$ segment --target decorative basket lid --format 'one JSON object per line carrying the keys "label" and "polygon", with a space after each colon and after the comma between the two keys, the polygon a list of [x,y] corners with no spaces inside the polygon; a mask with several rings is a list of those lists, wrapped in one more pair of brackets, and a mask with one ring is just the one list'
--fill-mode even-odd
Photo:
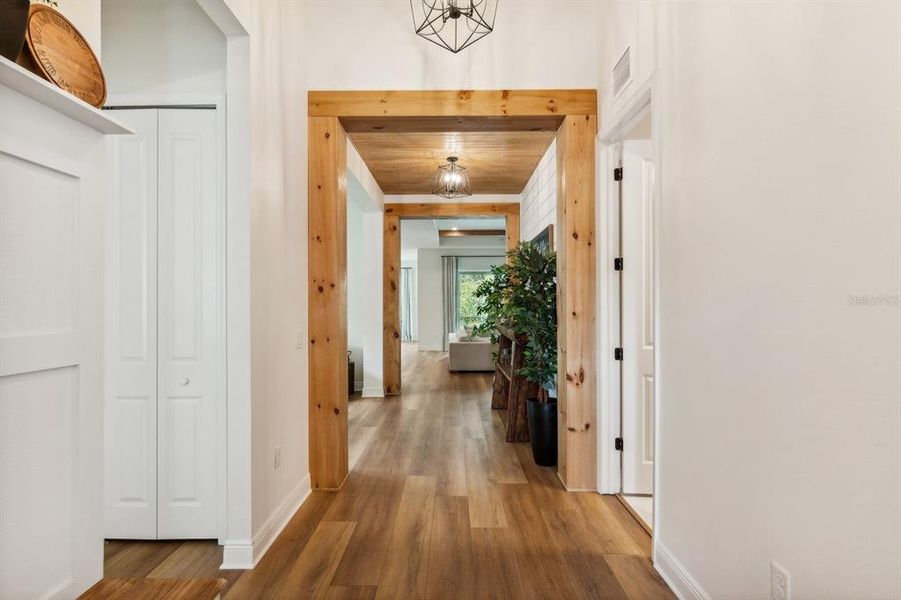
{"label": "decorative basket lid", "polygon": [[104,105],[107,93],[105,79],[98,59],[83,36],[73,24],[57,11],[48,6],[40,4],[31,4],[26,31],[26,47],[37,73],[69,93],[98,108]]}

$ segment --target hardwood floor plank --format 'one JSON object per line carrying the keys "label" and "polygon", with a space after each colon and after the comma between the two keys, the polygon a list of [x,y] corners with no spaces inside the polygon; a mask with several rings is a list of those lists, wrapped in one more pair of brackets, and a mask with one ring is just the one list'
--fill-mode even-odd
{"label": "hardwood floor plank", "polygon": [[[382,572],[383,565],[400,504],[404,486],[404,480],[376,474],[368,475],[364,478],[356,479],[355,484],[359,486],[357,492],[359,500],[349,512],[342,513],[345,518],[352,518],[357,524],[353,535],[332,581],[333,585],[350,586],[374,586],[378,585]],[[334,518],[331,514],[325,518]]]}
{"label": "hardwood floor plank", "polygon": [[594,533],[587,525],[582,512],[575,510],[563,510],[543,509],[542,514],[547,524],[553,541],[559,550],[566,558],[566,570],[579,591],[577,596],[581,598],[614,599],[620,600],[626,598],[626,594],[610,567],[603,559],[604,552],[602,548],[605,540],[595,540]]}
{"label": "hardwood floor plank", "polygon": [[513,532],[506,528],[478,528],[471,528],[474,560],[477,567],[475,574],[478,597],[487,600],[504,600],[526,598],[527,594],[520,568],[520,563],[515,557],[518,550]]}
{"label": "hardwood floor plank", "polygon": [[[582,519],[591,530],[596,541],[604,554],[624,554],[650,556],[650,538],[644,530],[619,502],[616,498],[611,497],[607,498],[599,494],[589,492],[573,494],[582,514]],[[618,518],[613,506],[605,500],[613,500],[628,518]],[[641,535],[636,531],[631,531],[632,524],[645,535]],[[643,547],[635,540],[648,541],[647,545]]]}
{"label": "hardwood floor plank", "polygon": [[437,461],[439,466],[437,494],[443,496],[467,496],[466,469],[463,428],[456,426],[445,426],[441,432],[441,458]]}
{"label": "hardwood floor plank", "polygon": [[407,476],[399,509],[376,595],[377,599],[391,600],[399,598],[425,598],[426,594],[428,556],[430,548],[432,532],[432,515],[434,508],[436,481],[434,477],[420,476]]}
{"label": "hardwood floor plank", "polygon": [[488,453],[484,439],[478,439],[466,438],[464,442],[465,459],[466,463],[467,493],[469,504],[471,526],[480,528],[507,527],[506,517],[502,498],[496,484],[491,477],[491,469]]}
{"label": "hardwood floor plank", "polygon": [[667,586],[654,568],[649,558],[641,556],[619,555],[609,555],[604,558],[613,571],[617,579],[625,590],[630,600],[675,600],[676,596]]}
{"label": "hardwood floor plank", "polygon": [[520,549],[515,555],[523,581],[526,597],[538,599],[549,598],[577,598],[579,591],[570,577],[560,576],[568,573],[567,558],[552,541],[550,532],[541,512],[542,506],[527,485],[505,485],[500,487],[504,499],[507,518],[516,539],[515,546]]}
{"label": "hardwood floor plank", "polygon": [[125,577],[140,578],[145,577],[181,546],[182,541],[131,541],[128,546],[117,553],[104,563],[104,577]]}
{"label": "hardwood floor plank", "polygon": [[377,427],[356,427],[354,437],[349,437],[349,467],[352,471],[372,440],[376,432]]}
{"label": "hardwood floor plank", "polygon": [[328,588],[324,597],[325,600],[372,600],[375,596],[377,587],[371,586],[332,586]]}
{"label": "hardwood floor plank", "polygon": [[475,569],[467,499],[463,497],[436,496],[432,522],[432,537],[428,560],[428,576],[426,597],[433,599],[447,598],[451,592],[458,598],[474,598],[478,596],[474,581],[471,575]]}
{"label": "hardwood floor plank", "polygon": [[497,411],[491,411],[495,414],[489,416],[491,421],[490,426],[486,428],[486,442],[488,450],[493,478],[497,484],[524,484],[528,483],[514,445],[506,442],[504,438],[498,434],[504,429]]}
{"label": "hardwood floor plank", "polygon": [[330,522],[322,521],[308,543],[293,564],[271,597],[281,599],[321,598],[325,597],[332,579],[353,532],[355,522]]}

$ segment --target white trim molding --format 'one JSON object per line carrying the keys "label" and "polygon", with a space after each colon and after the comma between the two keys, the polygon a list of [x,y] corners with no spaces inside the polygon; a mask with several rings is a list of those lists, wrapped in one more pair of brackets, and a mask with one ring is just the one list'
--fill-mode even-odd
{"label": "white trim molding", "polygon": [[661,542],[655,539],[655,543],[653,564],[661,576],[680,600],[710,600],[710,597],[685,568]]}
{"label": "white trim molding", "polygon": [[253,548],[251,540],[226,540],[223,545],[223,561],[220,566],[220,570],[244,570],[253,568]]}
{"label": "white trim molding", "polygon": [[383,387],[363,387],[361,391],[361,397],[366,398],[385,398]]}
{"label": "white trim molding", "polygon": [[311,493],[311,479],[308,473],[253,536],[252,549],[252,568],[257,565],[274,541]]}

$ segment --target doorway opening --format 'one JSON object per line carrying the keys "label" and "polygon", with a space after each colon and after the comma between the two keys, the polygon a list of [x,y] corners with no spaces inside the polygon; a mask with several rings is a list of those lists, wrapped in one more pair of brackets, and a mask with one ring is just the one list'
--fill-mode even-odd
{"label": "doorway opening", "polygon": [[[597,94],[595,90],[471,90],[463,91],[406,91],[310,92],[308,100],[309,221],[309,432],[311,481],[313,489],[340,490],[349,473],[346,284],[346,192],[347,140],[349,136],[375,176],[383,166],[400,188],[424,164],[433,179],[434,159],[410,144],[386,144],[385,138],[397,133],[423,137],[484,136],[502,132],[509,136],[547,131],[556,142],[556,167],[559,294],[558,336],[561,350],[559,399],[559,477],[569,490],[595,490],[597,469],[595,305],[596,275],[594,215]],[[400,232],[402,218],[502,216],[506,219],[506,247],[517,244],[519,232],[519,207],[517,203],[477,202],[424,203],[416,200],[385,204],[383,239],[383,382],[386,396],[400,391],[401,355],[400,278],[402,274]],[[388,159],[384,165],[366,158],[367,144],[382,149]],[[404,169],[390,171],[390,164],[407,152]]]}
{"label": "doorway opening", "polygon": [[413,353],[424,353],[421,358],[437,363],[453,377],[475,372],[494,372],[492,353],[495,349],[488,338],[478,336],[473,329],[481,322],[475,291],[479,284],[491,275],[491,267],[506,262],[506,218],[500,217],[401,218],[401,275],[400,280],[401,388],[416,384],[420,375],[406,367]]}
{"label": "doorway opening", "polygon": [[600,345],[607,382],[601,388],[599,410],[602,426],[599,460],[599,492],[614,494],[650,534],[653,530],[656,505],[656,481],[658,357],[657,236],[655,218],[659,199],[650,89],[648,88],[618,122],[601,136],[601,169],[605,188],[600,209],[602,228],[609,241],[600,249],[602,264],[606,264],[600,284],[606,288],[601,300],[606,318],[602,322]]}

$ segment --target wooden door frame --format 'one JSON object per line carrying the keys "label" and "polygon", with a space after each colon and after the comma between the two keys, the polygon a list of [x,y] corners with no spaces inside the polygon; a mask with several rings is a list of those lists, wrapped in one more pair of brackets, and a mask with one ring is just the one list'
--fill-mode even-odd
{"label": "wooden door frame", "polygon": [[[501,131],[555,130],[557,143],[558,333],[560,382],[558,386],[559,438],[558,475],[568,489],[596,489],[596,360],[595,337],[596,317],[595,200],[597,113],[597,90],[347,91],[312,91],[308,93],[309,341],[309,457],[312,488],[339,490],[348,474],[346,349],[347,345],[346,295],[346,127],[356,131],[421,131],[425,127],[435,131],[486,130]],[[399,241],[399,220],[402,212],[433,205],[390,205],[392,213],[386,212],[386,232],[394,226]],[[516,229],[518,214],[508,214],[508,232]],[[385,238],[385,254],[394,252]],[[460,204],[482,210],[487,205]],[[386,271],[386,287],[392,286]]]}
{"label": "wooden door frame", "polygon": [[508,251],[516,246],[519,242],[520,204],[515,202],[503,203],[387,203],[384,208],[383,261],[383,381],[386,396],[400,394],[401,388],[400,290],[399,283],[401,265],[400,238],[400,219],[422,219],[476,217],[504,217],[506,222],[506,247]]}

